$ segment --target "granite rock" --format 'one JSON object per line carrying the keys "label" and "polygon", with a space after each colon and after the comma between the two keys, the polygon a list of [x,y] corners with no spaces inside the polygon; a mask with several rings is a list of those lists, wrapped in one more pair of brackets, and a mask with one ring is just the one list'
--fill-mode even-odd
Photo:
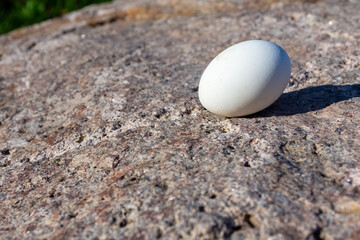
{"label": "granite rock", "polygon": [[[120,0],[112,3],[92,6],[62,17],[0,36],[0,239],[265,239],[360,239],[360,234],[360,32],[360,2],[356,0],[329,1],[301,0],[242,0],[220,1]],[[259,113],[244,118],[224,118],[213,115],[200,105],[197,94],[199,78],[207,65],[219,52],[231,45],[248,39],[263,39],[277,43],[287,51],[292,61],[292,75],[285,93],[273,105]]]}

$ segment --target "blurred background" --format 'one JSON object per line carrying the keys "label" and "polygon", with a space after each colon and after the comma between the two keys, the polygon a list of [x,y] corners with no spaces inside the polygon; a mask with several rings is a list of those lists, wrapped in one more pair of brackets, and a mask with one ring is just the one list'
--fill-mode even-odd
{"label": "blurred background", "polygon": [[15,29],[26,26],[43,21],[47,19],[60,16],[69,12],[83,7],[90,4],[97,3],[108,2],[112,0],[0,0],[0,34],[3,34]]}

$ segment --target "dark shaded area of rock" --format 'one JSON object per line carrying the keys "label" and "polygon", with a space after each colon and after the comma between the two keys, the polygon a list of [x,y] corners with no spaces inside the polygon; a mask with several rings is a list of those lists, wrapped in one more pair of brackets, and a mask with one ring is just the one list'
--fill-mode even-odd
{"label": "dark shaded area of rock", "polygon": [[[358,239],[360,235],[360,194],[359,131],[360,88],[359,81],[360,5],[358,1],[197,1],[154,1],[136,0],[88,7],[78,12],[0,37],[0,239],[44,238],[127,239],[178,239]],[[266,39],[281,45],[288,53],[292,61],[292,77],[285,94],[271,107],[249,117],[225,119],[213,115],[200,106],[197,96],[197,87],[202,71],[214,56],[228,46],[249,39]]]}

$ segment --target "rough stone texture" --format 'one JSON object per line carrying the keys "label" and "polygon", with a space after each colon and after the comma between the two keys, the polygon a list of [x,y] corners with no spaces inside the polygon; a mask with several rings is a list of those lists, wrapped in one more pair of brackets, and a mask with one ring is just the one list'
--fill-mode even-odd
{"label": "rough stone texture", "polygon": [[[28,28],[17,30],[0,38],[0,239],[157,239],[360,239],[360,233],[360,48],[360,1],[292,1],[258,0],[208,1],[122,0],[108,4],[89,7],[75,13]],[[198,82],[202,72],[212,58],[227,46],[249,39],[266,39],[281,45],[291,57],[293,70],[289,86],[277,102],[267,109],[250,117],[226,119],[212,115],[200,105],[197,95]]]}

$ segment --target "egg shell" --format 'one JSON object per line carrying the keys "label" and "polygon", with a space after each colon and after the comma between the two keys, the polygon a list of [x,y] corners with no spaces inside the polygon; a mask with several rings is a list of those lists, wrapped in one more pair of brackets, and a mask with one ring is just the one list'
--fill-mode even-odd
{"label": "egg shell", "polygon": [[285,51],[279,46],[271,42],[260,40],[251,40],[236,44],[226,49],[213,59],[205,70],[200,80],[199,87],[199,98],[202,105],[213,114],[229,117],[243,116],[255,113],[269,106],[279,98],[288,84],[291,72],[291,65],[289,57]]}

